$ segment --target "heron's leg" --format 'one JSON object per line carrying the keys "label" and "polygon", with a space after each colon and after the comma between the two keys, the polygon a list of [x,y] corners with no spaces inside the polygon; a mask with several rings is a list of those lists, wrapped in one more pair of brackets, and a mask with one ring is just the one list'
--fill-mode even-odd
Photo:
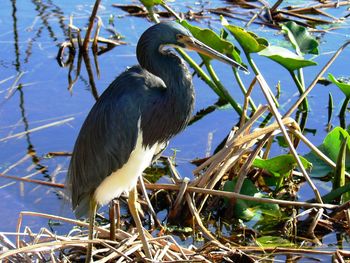
{"label": "heron's leg", "polygon": [[136,226],[140,236],[143,246],[143,248],[147,258],[152,259],[152,257],[147,241],[142,225],[137,209],[136,205],[137,201],[137,190],[135,186],[130,192],[128,201],[129,209],[135,222]]}
{"label": "heron's leg", "polygon": [[[97,203],[94,197],[92,195],[90,199],[89,214],[89,234],[88,236],[89,240],[93,240],[93,236],[95,219],[96,215],[97,207]],[[91,243],[88,244],[88,245],[85,263],[90,263],[92,259],[92,248],[93,244]]]}

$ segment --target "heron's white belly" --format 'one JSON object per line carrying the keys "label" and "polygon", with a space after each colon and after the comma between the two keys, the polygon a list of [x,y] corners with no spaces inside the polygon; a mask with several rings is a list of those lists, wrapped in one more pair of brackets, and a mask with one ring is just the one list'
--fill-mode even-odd
{"label": "heron's white belly", "polygon": [[150,164],[157,148],[157,143],[151,147],[146,147],[146,148],[142,146],[142,134],[143,133],[139,132],[135,148],[132,152],[128,160],[121,168],[104,179],[102,183],[98,187],[94,192],[96,202],[101,205],[105,205],[113,199],[120,196],[123,192],[127,192],[136,186],[138,178],[142,175],[142,173]]}

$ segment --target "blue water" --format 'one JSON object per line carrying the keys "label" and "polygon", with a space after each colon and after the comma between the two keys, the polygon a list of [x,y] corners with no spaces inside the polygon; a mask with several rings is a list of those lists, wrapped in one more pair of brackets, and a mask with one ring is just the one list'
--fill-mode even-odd
{"label": "blue water", "polygon": [[[36,157],[41,158],[49,152],[56,151],[70,152],[83,121],[95,101],[90,91],[86,70],[83,63],[80,77],[74,86],[71,94],[68,90],[68,68],[60,68],[55,59],[58,49],[57,45],[67,39],[66,32],[70,14],[74,15],[74,24],[80,28],[85,27],[92,8],[92,1],[48,1],[23,1],[7,0],[0,2],[0,172],[4,172],[9,167],[23,158],[30,148]],[[236,113],[230,107],[217,111],[191,126],[172,140],[165,154],[173,155],[172,147],[177,149],[178,168],[182,176],[191,177],[193,166],[188,162],[193,159],[204,157],[208,149],[211,153],[238,120]],[[62,205],[56,194],[57,189],[0,178],[0,210],[3,214],[0,218],[0,231],[15,231],[17,218],[21,211],[33,211],[69,217],[74,217],[68,206]],[[132,17],[116,8],[111,7],[112,1],[104,1],[99,13],[106,27],[111,14],[115,17],[115,27],[129,45],[120,46],[99,57],[101,76],[100,80],[95,76],[97,91],[101,94],[111,81],[128,66],[136,64],[135,47],[139,36],[151,23],[145,19]],[[326,86],[317,85],[309,96],[310,112],[307,128],[317,129],[316,135],[308,134],[309,139],[317,145],[321,143],[326,132],[328,92],[332,92],[335,105],[335,111],[332,123],[337,126],[338,120],[335,113],[339,110],[343,96],[335,86]],[[290,85],[290,77],[286,71],[266,58],[254,56],[259,67],[271,87],[275,86],[277,81],[281,81],[282,91],[280,102],[282,106],[281,111],[287,110],[298,95],[296,87]],[[321,36],[320,55],[314,59],[320,66],[306,68],[304,72],[306,84],[310,83],[334,52],[350,36],[349,25],[345,23],[343,28]],[[34,164],[31,157],[6,173],[22,177],[33,173],[43,165],[48,167],[46,175],[54,176],[57,183],[64,183],[66,171],[69,161],[69,157],[57,157],[50,159],[41,159],[38,164]],[[195,77],[196,99],[195,112],[216,102],[216,96],[202,81]],[[228,67],[215,61],[214,67],[223,83],[241,104],[243,98]],[[349,76],[350,63],[348,59],[350,52],[347,48],[329,71],[338,76]],[[273,43],[283,41],[283,37],[272,29],[254,26],[250,29],[266,37]],[[66,120],[70,118],[74,119],[62,124],[31,132],[21,137],[4,140],[8,136],[58,121]],[[186,1],[196,10],[200,10],[203,5],[208,8],[227,4],[221,1],[207,2]],[[24,223],[35,229],[46,224],[48,220],[29,217]],[[22,89],[9,94],[9,90],[21,72],[22,76],[17,83],[23,85]],[[261,92],[256,87],[253,96],[256,103],[266,104]],[[217,19],[209,23],[204,20],[202,26],[210,26],[217,31],[221,28]],[[178,10],[187,10],[186,5],[179,1],[171,4]],[[301,195],[307,199],[314,196],[306,185]],[[252,79],[252,75],[242,77],[247,86]],[[38,173],[32,179],[43,179],[46,174]],[[102,28],[101,35],[107,37],[111,34]],[[298,149],[303,153],[309,152],[306,147],[302,146]],[[284,150],[275,149],[273,153],[278,154]],[[245,25],[240,21],[232,21],[238,25]],[[211,135],[213,140],[208,146],[208,139]],[[190,54],[198,61],[198,55]],[[126,4],[130,1],[120,1]]]}

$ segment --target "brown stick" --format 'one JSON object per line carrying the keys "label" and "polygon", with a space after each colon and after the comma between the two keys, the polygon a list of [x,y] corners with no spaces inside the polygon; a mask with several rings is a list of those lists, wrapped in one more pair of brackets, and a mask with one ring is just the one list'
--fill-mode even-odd
{"label": "brown stick", "polygon": [[336,8],[340,6],[350,5],[350,1],[340,1],[342,2],[337,2],[321,4],[308,7],[296,8],[289,7],[291,8],[288,8],[294,12],[308,12],[314,10],[312,9],[329,8]]}
{"label": "brown stick", "polygon": [[86,33],[83,44],[82,49],[83,51],[87,51],[88,49],[88,44],[90,40],[90,37],[95,18],[98,10],[98,8],[100,4],[101,0],[96,0],[95,3],[94,7],[89,20],[89,25],[87,30]]}
{"label": "brown stick", "polygon": [[59,188],[64,188],[65,186],[64,184],[49,182],[41,180],[25,178],[21,177],[13,176],[9,175],[5,175],[0,173],[0,177],[11,179],[19,181],[21,181],[43,185]]}
{"label": "brown stick", "polygon": [[[245,195],[236,193],[217,190],[211,190],[203,188],[188,186],[187,191],[192,192],[212,195],[225,197],[230,198],[235,198],[239,199],[259,202],[264,203],[271,203],[278,204],[284,206],[293,206],[309,208],[312,207],[331,209],[335,209],[339,207],[338,205],[326,204],[316,203],[300,202],[283,200],[275,199],[262,198]],[[147,189],[156,190],[169,190],[178,191],[180,187],[179,185],[167,184],[145,184]]]}
{"label": "brown stick", "polygon": [[292,12],[293,11],[287,11],[279,10],[278,13],[281,13],[287,15],[292,16],[314,22],[328,24],[332,22],[333,21],[330,21],[322,19],[316,18],[309,16],[304,15]]}

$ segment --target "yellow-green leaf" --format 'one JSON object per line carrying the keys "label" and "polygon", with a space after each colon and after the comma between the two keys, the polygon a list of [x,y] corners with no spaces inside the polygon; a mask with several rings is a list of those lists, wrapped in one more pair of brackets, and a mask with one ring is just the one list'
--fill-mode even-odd
{"label": "yellow-green leaf", "polygon": [[270,58],[284,67],[289,71],[293,71],[304,67],[317,65],[317,63],[313,61],[302,58],[304,57],[299,56],[296,54],[285,48],[277,46],[270,46],[265,49],[259,52],[259,56],[260,55]]}
{"label": "yellow-green leaf", "polygon": [[[220,38],[220,36],[211,30],[209,29],[203,29],[199,27],[191,25],[186,21],[184,20],[180,22],[184,27],[188,29],[195,38],[212,48],[221,53],[226,55],[234,60],[239,63],[242,63],[242,61],[239,54],[232,43],[224,39]],[[206,61],[210,61],[210,57],[203,55],[200,54],[203,60]]]}
{"label": "yellow-green leaf", "polygon": [[247,31],[244,28],[228,24],[227,20],[225,18],[221,17],[221,22],[224,27],[232,34],[239,43],[244,51],[247,53],[255,53],[259,52],[267,47],[269,44],[267,40],[259,37],[255,34],[253,32]]}

